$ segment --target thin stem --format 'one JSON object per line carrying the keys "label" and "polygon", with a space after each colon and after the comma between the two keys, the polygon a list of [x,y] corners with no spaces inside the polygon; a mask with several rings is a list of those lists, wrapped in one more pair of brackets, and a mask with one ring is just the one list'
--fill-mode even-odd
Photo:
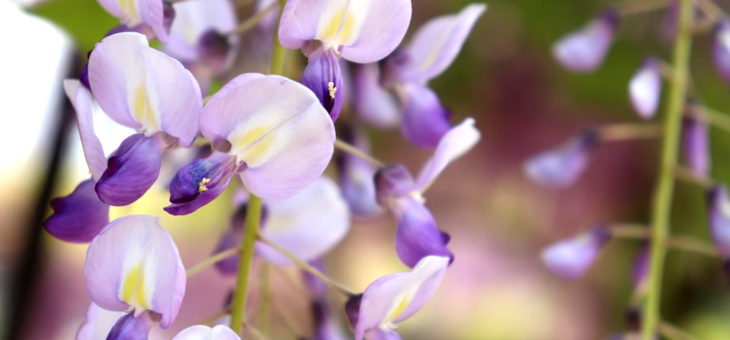
{"label": "thin stem", "polygon": [[330,278],[320,271],[299,258],[287,250],[268,239],[262,236],[259,236],[259,240],[275,250],[287,258],[299,267],[320,279],[346,296],[357,295],[339,283]]}
{"label": "thin stem", "polygon": [[675,249],[687,251],[696,253],[704,255],[711,257],[722,259],[722,255],[718,252],[712,244],[693,238],[688,237],[684,236],[676,236],[668,239],[667,242],[667,247]]}
{"label": "thin stem", "polygon": [[270,306],[272,294],[271,285],[271,271],[269,263],[263,263],[261,267],[261,300],[258,311],[258,324],[261,329],[261,333],[265,336],[269,334],[269,322]]}
{"label": "thin stem", "polygon": [[618,11],[621,16],[628,16],[650,12],[667,8],[669,4],[669,0],[644,0],[640,1],[630,0],[625,0],[615,5],[616,10]]}
{"label": "thin stem", "polygon": [[693,10],[693,0],[681,0],[679,14],[678,31],[673,54],[673,81],[670,85],[667,109],[665,118],[661,157],[658,178],[653,197],[651,228],[652,232],[647,299],[643,309],[642,340],[652,340],[657,332],[660,316],[660,304],[664,263],[666,252],[666,241],[669,230],[669,223],[674,187],[674,171],[677,164],[682,114],[686,96],[687,90],[691,42],[691,29]]}
{"label": "thin stem", "polygon": [[662,133],[661,125],[653,124],[644,124],[622,123],[617,124],[612,124],[603,126],[596,129],[597,133],[599,134],[602,141],[619,141],[641,139],[648,139],[660,137]]}
{"label": "thin stem", "polygon": [[255,338],[261,340],[265,340],[267,339],[266,335],[259,330],[248,323],[244,323],[243,325],[246,330]]}
{"label": "thin stem", "polygon": [[339,139],[336,139],[334,144],[336,148],[343,151],[351,154],[357,157],[367,161],[379,167],[385,167],[385,163],[382,162],[362,151],[356,147],[350,144]]}
{"label": "thin stem", "polygon": [[236,254],[240,250],[237,248],[232,248],[218,253],[205,260],[190,268],[185,272],[188,278],[195,275],[201,271],[214,264],[220,261]]}
{"label": "thin stem", "polygon": [[259,225],[261,217],[262,205],[261,199],[255,195],[250,194],[246,215],[245,229],[240,250],[240,256],[236,287],[235,288],[233,298],[231,305],[231,329],[239,335],[241,332],[241,327],[245,318],[245,310],[248,293],[249,278],[253,260],[255,242],[259,233]]}
{"label": "thin stem", "polygon": [[612,237],[626,239],[646,239],[650,237],[650,231],[645,225],[635,224],[622,224],[618,225],[611,225],[609,229]]}
{"label": "thin stem", "polygon": [[696,338],[682,330],[671,324],[662,320],[659,325],[659,333],[663,336],[671,340],[696,340]]}
{"label": "thin stem", "polygon": [[691,105],[692,110],[687,110],[686,114],[696,119],[701,120],[719,128],[727,132],[730,132],[730,115],[720,111],[707,107],[697,104],[688,104]]}
{"label": "thin stem", "polygon": [[253,28],[267,16],[271,12],[278,7],[278,2],[272,2],[271,4],[256,13],[242,22],[234,29],[225,35],[230,36],[240,35],[245,33],[249,30]]}
{"label": "thin stem", "polygon": [[[277,23],[274,38],[272,51],[271,62],[271,68],[270,70],[271,74],[282,75],[283,73],[284,58],[285,56],[286,50],[280,43],[278,39],[280,25],[278,21]],[[282,13],[284,8],[286,4],[286,0],[281,0],[274,3],[279,3],[279,13]]]}
{"label": "thin stem", "polygon": [[696,174],[690,169],[684,166],[677,166],[675,169],[675,178],[691,183],[695,184],[703,188],[708,190],[712,188],[716,183],[711,179],[706,177],[701,177]]}

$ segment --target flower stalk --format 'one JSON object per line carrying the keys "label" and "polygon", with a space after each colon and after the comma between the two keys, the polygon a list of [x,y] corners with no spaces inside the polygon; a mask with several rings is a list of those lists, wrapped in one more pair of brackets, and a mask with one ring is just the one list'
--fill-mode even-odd
{"label": "flower stalk", "polygon": [[231,319],[230,326],[233,331],[240,334],[245,320],[245,309],[247,300],[249,279],[254,255],[254,245],[258,235],[262,209],[262,199],[252,194],[251,194],[248,202],[245,229],[240,250],[240,259],[236,285],[231,306]]}
{"label": "flower stalk", "polygon": [[653,197],[651,228],[650,272],[649,273],[647,298],[643,307],[642,316],[643,323],[641,334],[642,340],[651,340],[657,332],[660,319],[660,303],[664,262],[667,250],[666,246],[669,230],[669,224],[674,187],[674,174],[678,157],[682,116],[688,84],[691,41],[691,29],[693,9],[693,0],[682,0],[680,6],[677,38],[675,42],[673,56],[673,73],[664,125],[664,129],[658,179]]}

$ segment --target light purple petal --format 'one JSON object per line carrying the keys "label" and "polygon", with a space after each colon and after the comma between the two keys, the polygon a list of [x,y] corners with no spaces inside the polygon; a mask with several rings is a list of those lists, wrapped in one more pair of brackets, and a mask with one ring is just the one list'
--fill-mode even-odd
{"label": "light purple petal", "polygon": [[710,144],[709,130],[706,123],[697,119],[691,118],[685,118],[683,121],[682,140],[682,144],[685,158],[690,168],[694,174],[700,177],[708,177],[711,167]]}
{"label": "light purple petal", "polygon": [[426,189],[447,166],[456,159],[462,156],[476,145],[480,138],[480,133],[474,126],[475,122],[473,118],[466,118],[463,122],[448,131],[439,142],[434,154],[423,167],[417,178],[414,189],[422,191]]}
{"label": "light purple petal", "polygon": [[89,179],[80,183],[70,195],[64,197],[52,199],[50,204],[55,212],[45,221],[44,226],[47,231],[56,238],[69,242],[89,242],[109,223],[109,206],[100,201],[94,189],[94,184],[93,180]]}
{"label": "light purple petal", "polygon": [[415,145],[424,148],[432,148],[436,147],[441,138],[448,132],[451,127],[450,120],[451,112],[442,105],[437,95],[430,88],[419,85],[409,84],[403,86],[400,92],[400,96],[403,103],[402,131],[408,140]]}
{"label": "light purple petal", "polygon": [[147,340],[150,329],[154,325],[154,321],[152,320],[149,312],[146,311],[137,317],[136,318],[133,311],[121,317],[114,325],[107,336],[106,340]]}
{"label": "light purple petal", "polygon": [[658,108],[662,85],[661,66],[656,59],[650,57],[645,60],[631,79],[629,85],[629,96],[634,109],[642,119],[651,119],[655,114]]}
{"label": "light purple petal", "polygon": [[334,51],[329,50],[322,53],[314,53],[309,56],[308,64],[302,73],[301,83],[305,86],[312,90],[322,105],[329,113],[334,122],[339,115],[342,107],[344,94],[346,90],[343,80],[339,61]]}
{"label": "light purple petal", "polygon": [[587,132],[570,140],[566,143],[556,148],[541,153],[532,157],[526,161],[524,168],[525,175],[534,182],[545,186],[557,188],[564,188],[573,184],[582,174],[587,166],[590,152],[598,142],[597,135],[591,131]]}
{"label": "light purple petal", "polygon": [[439,286],[449,262],[447,257],[429,256],[420,261],[411,272],[404,272],[387,275],[378,279],[368,286],[359,301],[359,309],[356,318],[356,322],[353,326],[356,340],[361,340],[367,331],[372,329],[391,330],[394,323],[401,321],[411,316],[423,307]]}
{"label": "light purple petal", "polygon": [[218,325],[212,328],[204,325],[194,325],[183,330],[171,339],[174,340],[239,340],[241,339],[233,330],[226,326],[222,325]]}
{"label": "light purple petal", "polygon": [[472,4],[467,6],[457,14],[445,15],[432,19],[419,28],[404,51],[409,55],[408,62],[399,73],[402,81],[424,84],[441,73],[453,63],[476,22],[488,7],[484,4]]}
{"label": "light purple petal", "polygon": [[168,233],[160,226],[158,218],[151,216],[135,215],[120,218],[112,222],[91,242],[86,255],[85,276],[87,290],[94,303],[107,310],[124,311],[131,307],[137,311],[148,310],[161,314],[160,324],[164,328],[169,327],[176,317],[185,292],[186,274],[176,246]]}
{"label": "light purple petal", "polygon": [[[410,0],[351,0],[349,5],[350,13],[354,16],[364,15],[361,11],[369,5],[366,16],[362,22],[358,36],[353,42],[344,44],[341,53],[343,58],[358,63],[371,63],[383,59],[392,52],[401,42],[408,28],[410,22],[412,11]],[[346,19],[341,32],[346,31],[348,20]]]}
{"label": "light purple petal", "polygon": [[340,2],[321,0],[288,0],[280,18],[278,38],[281,44],[288,49],[300,49],[308,42],[317,38],[317,33],[319,25],[320,17],[328,8],[340,5]]}
{"label": "light purple petal", "polygon": [[730,82],[730,22],[726,19],[722,19],[716,26],[714,31],[713,52],[713,59],[715,67],[721,78],[727,82]]}
{"label": "light purple petal", "polygon": [[68,79],[64,81],[64,88],[75,110],[79,132],[84,153],[89,169],[94,180],[98,180],[106,168],[107,160],[101,142],[94,132],[93,115],[92,107],[93,103],[93,99],[90,91],[83,86],[80,81]]}
{"label": "light purple petal", "polygon": [[396,164],[381,169],[376,173],[374,178],[377,202],[382,206],[388,206],[397,198],[411,193],[414,187],[414,181],[409,171],[402,164]]}
{"label": "light purple petal", "polygon": [[[231,228],[225,232],[219,241],[214,253],[219,253],[226,250],[235,248],[239,246],[241,242],[243,233],[243,228]],[[233,255],[219,261],[215,264],[216,269],[223,275],[236,275],[237,271],[238,271],[239,255]]]}
{"label": "light purple petal", "polygon": [[245,74],[236,78],[213,96],[203,110],[201,125],[203,135],[211,141],[227,140],[231,146],[229,154],[236,156],[244,185],[251,192],[268,200],[281,199],[292,196],[320,176],[328,164],[333,154],[335,134],[332,120],[311,91],[302,85],[283,77]]}
{"label": "light purple petal", "polygon": [[191,213],[218,197],[226,188],[235,170],[235,161],[233,157],[222,153],[217,152],[205,159],[197,160],[183,167],[177,172],[170,185],[170,202],[174,204],[164,208],[169,213],[175,215],[182,215]]}
{"label": "light purple petal", "polygon": [[723,185],[717,185],[712,189],[708,195],[708,213],[710,229],[713,240],[716,247],[723,257],[730,257],[730,200],[728,197],[727,188]]}
{"label": "light purple petal", "polygon": [[401,338],[396,331],[388,330],[384,330],[377,328],[368,330],[365,334],[365,340],[401,340]]}
{"label": "light purple petal", "polygon": [[593,20],[583,28],[562,38],[553,45],[553,55],[560,64],[567,69],[576,72],[589,72],[594,70],[600,66],[609,48],[618,25],[619,17],[617,13],[609,11],[603,13],[597,18]]}
{"label": "light purple petal", "polygon": [[164,146],[160,136],[146,137],[142,134],[135,134],[126,139],[110,157],[106,169],[97,183],[95,189],[101,201],[111,205],[121,206],[129,204],[140,198],[154,183],[159,175],[161,164],[161,154]]}
{"label": "light purple petal", "polygon": [[[233,31],[237,24],[235,9],[231,0],[187,0],[173,3],[175,11],[175,19],[171,24],[169,39],[165,46],[165,50],[171,55],[184,62],[191,63],[199,59],[198,44],[201,38],[206,32],[213,31],[224,34]],[[239,37],[235,36],[228,37],[228,41],[232,48],[236,45]]]}
{"label": "light purple petal", "polygon": [[632,281],[635,287],[639,287],[646,284],[648,275],[649,265],[649,249],[647,246],[643,246],[640,250],[635,260],[633,269],[632,274]]}
{"label": "light purple petal", "polygon": [[354,75],[354,91],[350,91],[352,94],[354,108],[360,119],[369,124],[383,128],[391,128],[396,126],[400,121],[400,109],[393,95],[387,90],[380,85],[380,72],[378,64],[372,63],[373,64],[353,65]]}
{"label": "light purple petal", "polygon": [[[158,40],[164,43],[168,40],[168,28],[170,27],[165,25],[164,7],[162,0],[137,0],[140,9],[139,10],[142,21],[151,28]],[[133,0],[118,0],[121,1],[135,1]]]}
{"label": "light purple petal", "polygon": [[411,198],[404,198],[398,201],[397,206],[393,207],[394,213],[398,222],[398,227],[395,240],[396,246],[396,252],[403,263],[410,267],[414,267],[422,258],[432,255],[446,257],[453,261],[453,255],[446,246],[450,239],[449,235],[439,230],[433,217],[429,210],[422,204]]}
{"label": "light purple petal", "polygon": [[[304,261],[310,261],[322,256],[340,242],[350,228],[350,217],[347,205],[340,193],[338,186],[330,179],[324,176],[318,179],[297,194],[284,200],[266,202],[268,216],[265,226],[261,231],[262,235],[274,243],[284,248]],[[264,258],[277,265],[289,265],[293,263],[278,252],[259,242],[257,246],[258,253]]]}
{"label": "light purple petal", "polygon": [[541,254],[541,258],[544,264],[554,273],[562,277],[573,279],[580,277],[593,263],[602,248],[610,238],[610,234],[605,225],[601,224],[572,238],[552,245],[543,250]]}
{"label": "light purple petal", "polygon": [[89,79],[92,91],[104,111],[121,124],[141,130],[149,136],[159,131],[163,131],[172,136],[178,138],[181,145],[189,146],[197,135],[199,126],[199,116],[202,105],[202,99],[199,85],[191,73],[178,61],[148,46],[146,38],[138,33],[127,32],[115,34],[104,39],[97,44],[90,57],[89,64]]}
{"label": "light purple petal", "polygon": [[[382,211],[376,200],[375,184],[374,181],[376,169],[372,164],[364,160],[349,153],[340,152],[336,159],[338,167],[338,181],[344,197],[353,215],[361,217],[371,217],[378,214]],[[368,153],[370,149],[366,139],[359,130],[352,128],[345,130],[342,138],[351,144],[364,152]]]}
{"label": "light purple petal", "polygon": [[99,306],[92,302],[89,306],[86,313],[86,319],[77,332],[75,339],[78,340],[92,340],[105,339],[109,332],[115,324],[118,319],[125,315],[125,312],[114,311],[110,311],[100,308]]}
{"label": "light purple petal", "polygon": [[317,300],[312,303],[311,308],[313,317],[314,335],[311,339],[314,340],[345,340],[350,339],[342,330],[332,312],[326,302],[326,300]]}

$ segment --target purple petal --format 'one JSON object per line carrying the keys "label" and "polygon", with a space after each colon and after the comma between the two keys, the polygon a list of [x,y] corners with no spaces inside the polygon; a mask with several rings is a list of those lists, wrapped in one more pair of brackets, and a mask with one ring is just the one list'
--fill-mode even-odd
{"label": "purple petal", "polygon": [[75,340],[93,340],[104,339],[109,333],[109,332],[119,319],[125,315],[125,312],[110,311],[100,308],[99,306],[92,302],[87,309],[85,322],[80,327],[76,335]]}
{"label": "purple petal", "polygon": [[213,96],[203,110],[201,125],[204,136],[213,141],[226,140],[232,145],[228,153],[237,157],[242,181],[249,191],[267,200],[282,199],[294,195],[321,175],[333,156],[335,135],[332,121],[313,93],[302,85],[283,77],[245,74],[236,78]]}
{"label": "purple petal", "polygon": [[570,34],[562,38],[553,45],[553,55],[562,66],[569,70],[576,72],[589,72],[595,70],[602,62],[606,54],[613,39],[614,34],[618,26],[619,18],[618,14],[612,11],[608,11],[603,13],[579,31]]}
{"label": "purple petal", "polygon": [[[162,0],[138,0],[138,6],[140,6],[139,10],[142,21],[151,28],[158,40],[164,43],[168,41],[169,20],[167,21],[168,25],[166,25],[165,10],[164,5]],[[124,1],[126,0],[119,0]]]}
{"label": "purple petal", "polygon": [[730,82],[730,22],[726,19],[722,19],[716,26],[714,30],[713,53],[713,58],[715,67],[721,78],[727,82]]}
{"label": "purple petal", "polygon": [[631,79],[629,86],[629,91],[630,99],[634,109],[642,119],[649,119],[653,118],[658,108],[662,85],[661,66],[655,58],[651,57],[645,60]]}
{"label": "purple petal", "polygon": [[[207,32],[215,32],[223,34],[233,31],[237,24],[235,9],[231,0],[189,0],[181,2],[174,2],[174,7],[176,14],[171,26],[169,39],[165,46],[165,50],[171,55],[186,63],[192,63],[196,61],[202,56],[200,47],[201,39]],[[238,37],[234,36],[224,38],[228,46],[224,59],[235,56],[234,47],[238,42]]]}
{"label": "purple petal", "polygon": [[389,330],[384,330],[377,328],[368,330],[365,334],[365,338],[368,340],[401,340],[401,337],[395,331]]}
{"label": "purple petal", "polygon": [[310,339],[315,340],[347,340],[348,338],[339,326],[336,319],[333,317],[332,312],[324,301],[317,300],[312,303],[312,311],[314,327],[314,336]]}
{"label": "purple petal", "polygon": [[172,136],[177,137],[181,145],[189,146],[198,133],[200,112],[202,101],[199,85],[191,73],[178,61],[161,52],[149,47],[145,37],[136,33],[120,33],[107,37],[97,44],[89,60],[89,78],[92,91],[104,111],[121,124],[138,129],[150,136],[159,131],[163,131]]}
{"label": "purple petal", "polygon": [[[349,16],[364,16],[358,36],[349,44],[350,39],[346,39],[341,52],[342,58],[358,63],[371,63],[382,59],[391,53],[401,43],[410,23],[412,11],[410,0],[368,0],[364,1],[350,1],[347,15],[342,30],[341,38],[346,37],[347,24],[349,23]],[[366,8],[367,14],[363,13]]]}
{"label": "purple petal", "polygon": [[706,123],[697,119],[691,118],[685,118],[683,121],[682,142],[684,154],[686,160],[690,168],[695,175],[701,177],[707,177],[710,171],[711,165],[709,130]]}
{"label": "purple petal", "polygon": [[240,340],[240,337],[230,328],[224,325],[218,325],[212,328],[204,325],[194,325],[183,330],[171,339],[174,340]]}
{"label": "purple petal", "polygon": [[445,15],[432,19],[418,29],[404,51],[409,55],[408,62],[399,72],[401,81],[422,84],[439,75],[453,63],[476,22],[487,8],[485,4],[472,4],[467,6],[457,14]]}
{"label": "purple petal", "polygon": [[136,134],[127,138],[112,155],[109,159],[107,168],[102,175],[95,188],[100,200],[105,203],[112,205],[121,206],[129,204],[140,198],[154,183],[158,177],[161,165],[161,155],[163,146],[159,136],[146,138],[143,134]]}
{"label": "purple petal", "polygon": [[600,251],[610,238],[610,234],[605,225],[601,224],[592,228],[589,230],[570,239],[551,245],[542,251],[541,258],[544,264],[554,273],[559,276],[572,279],[580,277],[592,265]]}
{"label": "purple petal", "polygon": [[396,164],[380,169],[375,175],[374,181],[375,183],[377,202],[382,206],[388,206],[392,201],[398,197],[403,196],[411,192],[414,187],[414,181],[409,171],[402,164]]}
{"label": "purple petal", "polygon": [[474,126],[475,122],[473,118],[467,118],[460,124],[452,128],[441,138],[433,155],[423,167],[418,176],[414,189],[422,191],[426,189],[449,164],[466,153],[476,145],[480,138],[480,133]]}
{"label": "purple petal", "polygon": [[400,199],[397,207],[393,207],[395,216],[398,220],[398,227],[395,240],[396,244],[396,251],[402,262],[410,267],[414,267],[422,258],[432,255],[446,257],[453,261],[454,256],[446,247],[450,239],[449,235],[439,230],[433,217],[428,209],[422,204],[411,198]]}
{"label": "purple petal", "polygon": [[354,73],[354,91],[350,91],[353,97],[353,105],[358,117],[364,121],[377,127],[386,128],[396,127],[400,120],[400,110],[394,96],[380,84],[380,72],[378,64],[374,64],[353,65]]}
{"label": "purple petal", "polygon": [[649,266],[649,250],[647,246],[643,246],[636,257],[632,274],[632,280],[635,287],[639,287],[646,284]]}
{"label": "purple petal", "polygon": [[594,148],[598,141],[598,136],[593,131],[587,131],[581,135],[570,140],[566,143],[554,149],[546,151],[530,158],[526,161],[524,169],[526,176],[536,183],[549,187],[560,188],[564,188],[573,184],[582,174],[588,165],[589,152]]}
{"label": "purple petal", "polygon": [[47,231],[56,238],[69,242],[79,242],[83,243],[91,241],[109,221],[109,206],[100,201],[94,189],[94,184],[93,180],[89,179],[80,183],[70,195],[64,197],[52,199],[50,203],[54,213],[45,221],[44,226]]}
{"label": "purple petal", "polygon": [[[344,197],[353,215],[361,217],[371,217],[378,214],[382,211],[376,200],[375,186],[374,181],[376,170],[372,164],[348,153],[340,152],[337,157],[338,173],[339,174],[338,181]],[[359,149],[367,153],[369,149],[366,138],[359,132],[351,128],[348,136],[343,138]]]}
{"label": "purple petal", "polygon": [[[261,230],[262,235],[274,243],[284,248],[303,261],[309,261],[321,257],[339,243],[349,231],[350,223],[350,217],[348,208],[335,182],[324,175],[297,194],[287,199],[266,202],[268,214],[265,228]],[[257,253],[267,260],[277,265],[292,265],[291,261],[276,251],[262,243],[257,243]]]}
{"label": "purple petal", "polygon": [[712,189],[708,195],[708,210],[710,230],[716,247],[723,257],[730,257],[730,200],[728,197],[727,188],[723,185],[717,185]]}
{"label": "purple petal", "polygon": [[85,157],[93,179],[98,181],[105,169],[107,160],[101,142],[94,132],[93,117],[93,113],[92,109],[93,103],[93,99],[89,90],[76,80],[68,79],[64,81],[64,86],[66,93],[75,109],[79,133]]}
{"label": "purple petal", "polygon": [[308,64],[302,73],[301,83],[312,90],[322,105],[329,113],[333,121],[336,121],[342,107],[343,101],[343,97],[345,89],[339,62],[337,57],[334,51],[330,50],[322,53],[315,53],[310,55]]}
{"label": "purple petal", "polygon": [[191,213],[218,197],[226,188],[235,170],[235,161],[233,157],[226,154],[216,152],[208,158],[195,161],[183,167],[177,172],[170,185],[170,202],[174,204],[164,208],[169,213],[175,215],[183,215]]}
{"label": "purple petal", "polygon": [[124,217],[111,222],[90,244],[86,255],[85,276],[87,290],[94,303],[107,310],[125,311],[132,307],[137,313],[147,309],[161,315],[160,325],[164,328],[169,327],[176,317],[185,292],[186,274],[176,246],[168,233],[160,226],[158,217],[137,215]]}
{"label": "purple petal", "polygon": [[[214,252],[215,253],[219,253],[223,251],[239,247],[243,233],[243,229],[231,228],[221,238]],[[238,271],[239,255],[233,255],[219,261],[215,265],[216,269],[222,274],[227,275],[236,275],[237,271]]]}
{"label": "purple petal", "polygon": [[154,323],[151,319],[149,312],[142,313],[139,317],[135,317],[133,312],[131,312],[121,317],[115,324],[110,331],[106,339],[109,340],[147,340],[149,332]]}
{"label": "purple petal", "polygon": [[425,148],[432,148],[436,147],[441,138],[448,132],[451,127],[450,120],[451,112],[442,105],[437,95],[428,87],[413,84],[409,84],[402,87],[400,95],[404,104],[402,124],[402,130],[407,139],[412,143],[417,146]]}
{"label": "purple petal", "polygon": [[[312,293],[312,296],[317,299],[326,299],[326,294],[328,289],[328,285],[323,281],[319,278],[307,271],[302,271],[302,280],[307,290]],[[310,265],[318,270],[323,273],[326,273],[325,267],[325,263],[324,258],[320,257],[309,261]],[[322,311],[323,308],[328,310],[325,305],[320,308],[315,308],[316,311]],[[316,312],[313,314],[318,315]]]}
{"label": "purple petal", "polygon": [[[411,272],[404,272],[387,275],[378,279],[368,286],[362,296],[348,302],[350,312],[348,313],[354,329],[356,340],[361,340],[368,330],[375,329],[394,329],[394,324],[411,316],[423,307],[439,286],[449,262],[449,258],[434,256],[429,256],[420,261]],[[356,314],[351,311],[356,307],[360,307]]]}

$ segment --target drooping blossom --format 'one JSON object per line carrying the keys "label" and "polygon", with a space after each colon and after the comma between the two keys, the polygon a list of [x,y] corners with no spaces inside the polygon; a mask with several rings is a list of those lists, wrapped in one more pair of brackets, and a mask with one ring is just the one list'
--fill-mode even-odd
{"label": "drooping blossom", "polygon": [[375,177],[377,198],[379,203],[390,211],[398,222],[398,228],[396,234],[396,251],[401,260],[408,266],[413,267],[424,257],[431,255],[438,255],[452,259],[453,255],[446,247],[450,238],[447,234],[438,229],[434,218],[424,204],[423,192],[427,189],[448,164],[468,151],[477,143],[480,137],[479,131],[475,127],[473,118],[468,118],[463,122],[456,126],[444,135],[433,155],[422,168],[416,180],[403,165],[393,165],[380,170]]}
{"label": "drooping blossom", "polygon": [[94,189],[94,184],[93,180],[89,179],[80,183],[70,195],[51,200],[50,204],[55,212],[44,222],[44,227],[50,234],[59,239],[68,242],[89,242],[109,223],[109,206],[100,201]]}
{"label": "drooping blossom", "polygon": [[599,136],[594,130],[587,130],[556,148],[542,152],[530,158],[525,162],[524,169],[524,173],[528,178],[537,183],[548,187],[563,188],[570,186],[582,175],[588,164],[590,153],[596,146],[599,141]]}
{"label": "drooping blossom", "polygon": [[366,0],[344,1],[310,0],[289,0],[282,13],[279,30],[279,40],[284,47],[291,49],[302,49],[303,53],[308,56],[309,62],[303,73],[301,81],[314,92],[335,121],[342,107],[342,97],[344,92],[339,57],[357,63],[371,63],[382,59],[392,52],[402,40],[407,30],[411,16],[411,0]]}
{"label": "drooping blossom", "polygon": [[108,12],[119,19],[123,25],[130,29],[136,29],[151,30],[154,35],[162,42],[166,42],[168,38],[168,32],[175,16],[175,12],[171,3],[164,0],[97,0],[102,7]]}
{"label": "drooping blossom", "polygon": [[[710,143],[709,130],[706,122],[692,117],[686,117],[683,119],[682,134],[682,141],[683,153],[689,167],[694,174],[699,177],[704,178],[708,177],[711,167]],[[690,106],[689,110],[693,110]]]}
{"label": "drooping blossom", "polygon": [[629,96],[634,109],[642,119],[652,119],[656,113],[659,103],[662,85],[661,66],[656,58],[650,57],[643,61],[640,67],[630,80],[629,87]]}
{"label": "drooping blossom", "polygon": [[87,290],[93,302],[103,309],[115,311],[132,311],[138,316],[144,311],[149,311],[155,318],[159,318],[161,327],[166,328],[170,326],[176,317],[185,292],[186,274],[176,246],[169,234],[160,225],[157,217],[143,215],[134,215],[120,218],[112,222],[90,243],[87,253],[84,274]]}
{"label": "drooping blossom", "polygon": [[201,116],[201,131],[204,137],[213,142],[214,152],[209,158],[196,161],[180,169],[171,183],[170,192],[170,205],[164,209],[174,215],[184,215],[192,212],[216,198],[224,190],[233,174],[237,173],[248,191],[267,200],[283,199],[293,196],[311,183],[321,175],[331,159],[334,149],[335,133],[333,123],[312,92],[300,84],[281,76],[255,74],[251,73],[241,75],[233,79],[212,97],[203,109]]}
{"label": "drooping blossom", "polygon": [[109,333],[118,320],[126,315],[126,313],[121,311],[110,311],[102,308],[92,302],[87,309],[86,314],[86,319],[77,332],[75,339],[78,340],[91,340],[104,339]]}
{"label": "drooping blossom", "polygon": [[[373,179],[375,175],[376,169],[371,163],[349,153],[344,152],[340,152],[336,157],[339,172],[338,181],[344,197],[353,215],[365,218],[374,216],[382,212],[382,208],[378,204],[376,200],[375,187]],[[361,131],[349,125],[340,135],[342,139],[364,152],[369,153],[370,149],[368,141],[363,135]]]}
{"label": "drooping blossom", "polygon": [[230,327],[223,325],[218,325],[212,328],[204,325],[194,325],[183,330],[173,337],[172,340],[239,340],[241,339]]}
{"label": "drooping blossom", "polygon": [[721,255],[725,258],[730,258],[730,200],[728,197],[727,188],[723,185],[717,185],[708,193],[708,217],[711,234],[716,248]]}
{"label": "drooping blossom", "polygon": [[412,316],[426,304],[439,286],[450,261],[448,257],[428,256],[420,260],[411,272],[401,272],[384,276],[371,283],[366,289],[363,294],[352,297],[347,303],[346,310],[350,323],[354,330],[356,340],[366,339],[400,339],[395,330],[396,324]]}
{"label": "drooping blossom", "polygon": [[571,71],[578,72],[588,72],[593,71],[601,65],[607,53],[619,24],[619,15],[614,11],[605,11],[578,31],[568,34],[556,42],[553,46],[553,55],[558,62],[565,68]]}
{"label": "drooping blossom", "polygon": [[133,202],[143,195],[156,180],[160,170],[162,151],[172,145],[190,146],[198,131],[202,99],[199,87],[194,77],[180,62],[148,46],[146,38],[142,34],[126,32],[112,35],[97,43],[90,57],[88,69],[91,91],[102,109],[114,120],[120,124],[136,129],[138,133],[127,138],[109,158],[106,168],[96,183],[96,191],[102,201],[112,205],[125,205]]}
{"label": "drooping blossom", "polygon": [[149,311],[145,311],[139,315],[137,317],[134,312],[130,312],[119,319],[112,328],[106,338],[108,340],[147,340],[150,331],[155,322],[151,319],[153,317]]}
{"label": "drooping blossom", "polygon": [[381,73],[380,66],[376,63],[369,64],[353,64],[352,68],[354,93],[352,100],[353,107],[358,114],[358,118],[368,124],[381,128],[391,128],[397,126],[401,120],[401,108],[396,96],[381,84]]}
{"label": "drooping blossom", "polygon": [[[391,55],[385,62],[383,72],[379,77],[379,83],[383,86],[394,89],[401,104],[403,114],[401,124],[402,131],[409,141],[418,146],[426,148],[434,148],[450,127],[451,112],[443,105],[435,92],[428,87],[428,82],[442,73],[454,62],[477,20],[486,10],[486,4],[472,4],[467,6],[458,13],[436,17],[420,27],[408,44]],[[362,116],[370,116],[369,120],[377,120],[390,119],[385,115],[390,109],[387,94],[372,88],[377,86],[371,82],[377,78],[375,70],[366,68],[359,73],[358,87],[369,91],[357,94],[362,96],[357,107]],[[375,110],[385,110],[380,113],[372,112]],[[368,106],[362,105],[364,101]]]}
{"label": "drooping blossom", "polygon": [[713,45],[713,59],[716,70],[724,81],[730,82],[730,21],[727,19],[721,19],[716,25],[714,30]]}
{"label": "drooping blossom", "polygon": [[610,240],[610,233],[605,224],[600,224],[574,237],[552,245],[544,249],[541,254],[541,258],[544,264],[554,273],[559,276],[572,279],[580,277],[594,262],[603,246]]}
{"label": "drooping blossom", "polygon": [[[284,200],[264,201],[264,216],[260,224],[260,229],[262,236],[288,251],[304,261],[314,260],[324,255],[342,240],[350,228],[350,216],[348,208],[335,182],[327,177],[323,176],[316,180],[297,194]],[[238,246],[244,232],[245,210],[242,210],[234,221],[232,228],[223,236],[215,252],[219,252]],[[258,242],[256,246],[257,254],[273,264],[283,266],[293,264],[290,260],[265,244]],[[223,261],[217,266],[223,273],[236,273],[238,259],[234,256]]]}

